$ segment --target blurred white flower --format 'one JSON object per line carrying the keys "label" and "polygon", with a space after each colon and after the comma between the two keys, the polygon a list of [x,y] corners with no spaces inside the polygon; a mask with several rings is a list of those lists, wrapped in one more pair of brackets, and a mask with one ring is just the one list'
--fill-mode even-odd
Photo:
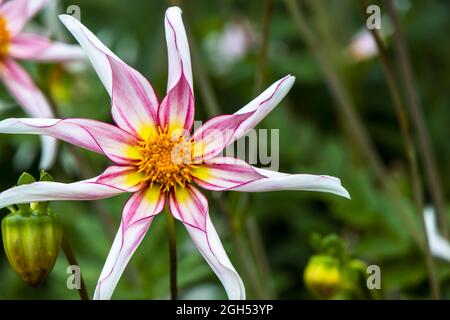
{"label": "blurred white flower", "polygon": [[426,231],[428,239],[430,250],[433,256],[441,258],[446,260],[450,262],[450,243],[443,237],[439,233],[437,225],[435,211],[433,207],[427,206],[424,211],[424,215]]}
{"label": "blurred white flower", "polygon": [[[353,36],[351,41],[347,48],[348,53],[354,62],[359,62],[370,59],[377,55],[378,51],[376,43],[370,31],[365,27],[363,27]],[[386,40],[392,35],[393,29],[389,19],[386,16],[382,16],[381,21],[381,29],[378,31],[382,41],[386,44]],[[404,9],[399,12],[402,14]]]}
{"label": "blurred white flower", "polygon": [[378,51],[377,46],[373,37],[367,29],[363,29],[358,32],[353,38],[348,48],[349,53],[352,58],[357,62],[369,59],[376,55]]}
{"label": "blurred white flower", "polygon": [[230,67],[244,58],[251,50],[257,41],[257,36],[248,20],[244,19],[236,19],[225,24],[222,30],[212,32],[206,37],[204,45],[210,56],[213,59],[212,64],[218,72],[223,72],[230,68]]}
{"label": "blurred white flower", "polygon": [[[370,59],[377,55],[378,51],[376,43],[371,34],[369,30],[365,26],[353,36],[351,41],[347,48],[348,53],[354,62],[359,62]],[[384,14],[381,18],[381,28],[379,31],[382,40],[385,41],[393,33],[393,29],[389,19]],[[404,15],[410,10],[411,4],[409,0],[395,0],[395,5],[400,15]]]}

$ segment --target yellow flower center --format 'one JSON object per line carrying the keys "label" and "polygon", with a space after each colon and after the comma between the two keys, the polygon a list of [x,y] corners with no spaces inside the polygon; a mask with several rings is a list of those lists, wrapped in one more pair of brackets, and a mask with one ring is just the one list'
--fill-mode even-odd
{"label": "yellow flower center", "polygon": [[8,52],[11,37],[10,34],[9,29],[8,31],[7,21],[5,17],[0,16],[0,57],[5,56]]}
{"label": "yellow flower center", "polygon": [[138,172],[144,173],[144,181],[151,184],[158,183],[163,191],[167,191],[178,186],[183,187],[192,181],[191,171],[194,166],[192,160],[191,151],[192,143],[189,141],[185,141],[184,137],[174,139],[167,133],[167,129],[162,129],[158,128],[158,133],[156,137],[149,138],[147,141],[140,141],[138,147],[141,154],[141,159],[138,164]]}

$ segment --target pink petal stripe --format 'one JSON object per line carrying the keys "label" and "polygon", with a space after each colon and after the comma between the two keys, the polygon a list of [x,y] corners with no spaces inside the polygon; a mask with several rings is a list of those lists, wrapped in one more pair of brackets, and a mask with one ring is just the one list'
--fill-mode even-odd
{"label": "pink petal stripe", "polygon": [[132,195],[124,207],[121,225],[109,253],[95,290],[94,299],[101,300],[110,299],[116,286],[119,281],[122,274],[131,257],[143,239],[155,215],[162,211],[165,203],[165,197],[158,187],[154,187],[142,190]]}
{"label": "pink petal stripe", "polygon": [[109,62],[107,56],[112,57],[120,61],[120,59],[110,50],[88,29],[75,18],[69,15],[60,15],[59,17],[62,22],[73,35],[80,44],[86,53],[105,88],[111,97],[112,93],[112,74]]}
{"label": "pink petal stripe", "polygon": [[222,115],[212,118],[194,132],[192,139],[194,142],[194,162],[199,163],[206,161],[218,155],[227,145],[231,143],[230,140],[234,139],[235,132],[242,122],[248,119],[254,113],[250,112],[251,113],[227,115]]}
{"label": "pink petal stripe", "polygon": [[246,162],[239,159],[226,157],[219,157],[208,160],[207,163],[200,165],[193,169],[192,173],[194,177],[194,180],[199,186],[209,190],[227,190],[255,180],[265,178],[265,176],[261,175],[248,164]]}
{"label": "pink petal stripe", "polygon": [[208,211],[208,205],[207,200],[203,194],[198,189],[191,185],[187,185],[183,188],[177,188],[169,193],[169,205],[172,215],[177,219],[183,222],[183,223],[199,229],[205,231],[206,216]]}
{"label": "pink petal stripe", "polygon": [[60,19],[74,36],[83,48],[90,60],[99,77],[112,99],[112,116],[119,127],[136,136],[136,132],[141,138],[145,138],[155,127],[158,102],[155,92],[147,80],[137,71],[126,64],[110,50],[90,31],[77,20],[69,15],[61,15]]}
{"label": "pink petal stripe", "polygon": [[178,82],[168,93],[162,102],[159,108],[158,113],[159,124],[161,128],[168,128],[168,133],[173,134],[173,138],[189,133],[192,127],[194,119],[194,98],[186,78],[185,78],[183,74]]}
{"label": "pink petal stripe", "polygon": [[244,114],[252,112],[253,115],[243,122],[236,131],[234,138],[230,142],[230,143],[244,136],[262,120],[263,120],[265,116],[273,110],[287,94],[295,82],[295,77],[288,75],[273,84],[256,98],[235,113],[236,114]]}
{"label": "pink petal stripe", "polygon": [[145,78],[135,70],[128,66],[124,63],[108,56],[108,60],[112,70],[112,114],[114,119],[118,126],[134,135],[139,137],[144,140],[148,139],[149,135],[153,135],[157,133],[157,123],[156,118],[158,106],[157,97],[151,86]]}
{"label": "pink petal stripe", "polygon": [[266,177],[239,186],[230,188],[229,190],[248,192],[280,191],[283,190],[298,190],[324,192],[330,193],[350,199],[350,196],[348,192],[341,184],[340,179],[330,176],[322,175],[300,174],[293,174],[281,173],[263,169],[254,168],[256,172]]}
{"label": "pink petal stripe", "polygon": [[135,224],[142,220],[160,213],[163,209],[165,204],[165,194],[161,191],[160,187],[155,185],[156,186],[148,187],[134,194],[127,203],[124,208],[125,215],[123,215],[122,220],[123,229],[126,230],[130,228]]}
{"label": "pink petal stripe", "polygon": [[201,254],[208,263],[224,286],[229,299],[245,299],[245,289],[240,276],[236,271],[230,261],[225,251],[209,216],[208,209],[208,203],[202,200],[196,205],[199,216],[202,216],[205,221],[203,229],[197,227],[188,223],[184,223],[185,226],[191,237]]}
{"label": "pink petal stripe", "polygon": [[86,58],[84,51],[78,46],[55,42],[50,41],[48,38],[38,35],[26,33],[22,33],[14,37],[11,42],[9,48],[9,54],[12,58],[39,61],[63,61],[80,60]]}
{"label": "pink petal stripe", "polygon": [[295,78],[291,76],[287,76],[272,85],[259,96],[234,114],[212,118],[194,133],[193,138],[196,143],[194,150],[194,156],[195,162],[199,162],[201,159],[206,160],[216,156],[228,145],[247,134],[253,128],[281,101],[293,85]]}
{"label": "pink petal stripe", "polygon": [[136,148],[137,141],[134,137],[119,128],[109,124],[93,120],[83,119],[33,119],[7,119],[0,122],[0,133],[14,133],[47,135],[96,152],[105,154],[113,161],[121,165],[133,164],[140,156]]}
{"label": "pink petal stripe", "polygon": [[1,5],[0,10],[0,15],[4,15],[6,17],[8,24],[8,28],[12,35],[16,35],[22,30],[24,26],[49,0],[11,0]]}
{"label": "pink petal stripe", "polygon": [[30,184],[13,187],[1,193],[0,194],[0,209],[14,204],[18,204],[36,202],[70,200],[76,200],[81,201],[102,199],[112,197],[120,194],[126,192],[126,190],[103,184],[95,183],[98,177],[90,179],[68,184],[56,182],[37,182]]}
{"label": "pink petal stripe", "polygon": [[135,192],[143,188],[145,186],[142,182],[143,178],[143,174],[137,172],[136,166],[109,166],[103,174],[101,174],[95,182],[108,185],[125,190],[129,192]]}
{"label": "pink petal stripe", "polygon": [[168,75],[167,92],[170,92],[177,84],[182,76],[184,75],[193,95],[193,87],[191,63],[189,48],[186,32],[183,23],[181,15],[182,13],[181,9],[177,7],[171,7],[166,10],[165,21],[165,27],[166,39],[168,54]]}

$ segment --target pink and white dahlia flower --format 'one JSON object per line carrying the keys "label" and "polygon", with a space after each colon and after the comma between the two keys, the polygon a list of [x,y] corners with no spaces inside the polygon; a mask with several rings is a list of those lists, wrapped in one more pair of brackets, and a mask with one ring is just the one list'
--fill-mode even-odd
{"label": "pink and white dahlia flower", "polygon": [[339,179],[327,176],[279,173],[254,167],[241,160],[220,156],[221,152],[225,147],[246,134],[254,127],[275,107],[291,88],[295,78],[288,75],[273,84],[259,96],[235,113],[212,118],[190,136],[194,118],[194,97],[191,64],[188,43],[179,8],[171,7],[166,12],[165,25],[168,55],[168,76],[167,93],[160,103],[148,81],[137,71],[126,64],[106,47],[84,26],[71,16],[61,15],[61,19],[85,50],[112,100],[112,116],[116,125],[85,119],[8,119],[0,122],[0,133],[14,133],[47,135],[107,156],[114,163],[97,177],[73,183],[41,182],[15,187],[0,193],[0,208],[13,204],[57,200],[93,200],[110,197],[126,192],[133,193],[124,207],[120,226],[96,287],[95,299],[109,299],[113,292],[129,260],[147,232],[154,217],[161,212],[166,204],[174,217],[183,223],[198,249],[221,281],[230,299],[245,299],[245,290],[241,279],[228,258],[209,216],[207,199],[194,184],[204,189],[218,191],[229,190],[247,192],[256,192],[280,190],[303,190],[328,192],[349,198],[348,192],[342,187]]}

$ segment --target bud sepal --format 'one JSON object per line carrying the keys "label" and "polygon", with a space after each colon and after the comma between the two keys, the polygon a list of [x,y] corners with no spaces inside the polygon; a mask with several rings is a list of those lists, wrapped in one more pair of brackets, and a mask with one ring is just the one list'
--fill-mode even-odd
{"label": "bud sepal", "polygon": [[[10,213],[3,219],[1,224],[3,243],[7,258],[14,271],[18,274],[20,278],[35,287],[39,285],[53,269],[61,245],[62,237],[62,226],[59,220],[48,207],[48,203],[34,203],[30,204],[20,204],[9,207]],[[26,184],[35,182],[34,178],[30,175],[24,172],[19,179],[18,185]],[[47,173],[42,172],[40,181],[51,181],[51,176]]]}

